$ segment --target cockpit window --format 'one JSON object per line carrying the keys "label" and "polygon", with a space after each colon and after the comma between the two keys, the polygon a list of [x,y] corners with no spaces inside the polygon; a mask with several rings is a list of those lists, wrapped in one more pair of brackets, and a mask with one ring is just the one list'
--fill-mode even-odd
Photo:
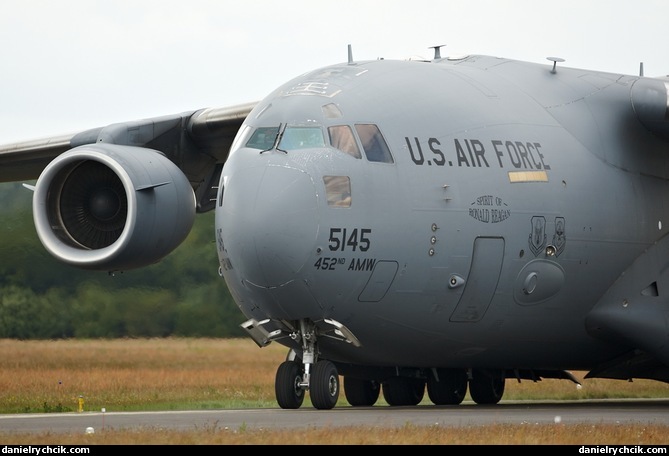
{"label": "cockpit window", "polygon": [[278,148],[284,151],[308,148],[324,147],[325,143],[322,130],[320,127],[295,127],[287,126],[282,135]]}
{"label": "cockpit window", "polygon": [[246,147],[251,148],[262,150],[266,150],[271,149],[274,145],[277,136],[279,131],[279,126],[274,127],[260,127],[255,130],[245,145]]}
{"label": "cockpit window", "polygon": [[361,154],[350,126],[346,125],[341,125],[337,126],[332,126],[328,128],[328,131],[331,145],[335,148],[340,150],[356,158],[361,159]]}
{"label": "cockpit window", "polygon": [[245,145],[246,147],[256,149],[263,151],[272,149],[275,145],[278,134],[281,138],[278,145],[278,149],[284,151],[318,147],[325,147],[325,142],[322,129],[318,127],[286,126],[282,132],[280,126],[274,127],[260,127],[255,129]]}
{"label": "cockpit window", "polygon": [[386,142],[377,126],[373,124],[356,124],[355,127],[367,158],[371,162],[395,163]]}
{"label": "cockpit window", "polygon": [[325,185],[327,202],[328,206],[337,207],[351,207],[351,189],[350,178],[347,176],[323,176],[323,180]]}

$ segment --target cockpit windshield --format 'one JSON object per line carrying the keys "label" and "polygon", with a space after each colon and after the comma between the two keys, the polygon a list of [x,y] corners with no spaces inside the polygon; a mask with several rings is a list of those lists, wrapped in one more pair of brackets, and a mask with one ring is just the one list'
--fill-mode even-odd
{"label": "cockpit windshield", "polygon": [[278,148],[282,150],[292,150],[310,148],[324,147],[325,143],[322,129],[319,127],[294,127],[288,126],[282,133]]}
{"label": "cockpit windshield", "polygon": [[390,150],[377,125],[373,124],[354,124],[355,130],[348,125],[336,125],[327,127],[327,143],[323,129],[319,126],[294,126],[282,124],[274,127],[258,127],[254,129],[245,128],[243,132],[235,142],[243,143],[247,137],[245,147],[262,151],[266,151],[274,149],[285,152],[295,150],[314,148],[332,147],[358,159],[362,159],[361,148],[369,162],[394,163]]}
{"label": "cockpit windshield", "polygon": [[[285,151],[321,147],[325,147],[325,141],[322,129],[318,127],[287,126],[281,131],[280,126],[274,127],[260,127],[256,129],[245,144],[245,147],[262,150],[268,150],[274,148],[276,144],[277,149]],[[278,137],[280,139],[278,145],[276,143]]]}
{"label": "cockpit windshield", "polygon": [[251,136],[245,145],[245,147],[262,150],[267,150],[273,148],[279,131],[279,126],[274,127],[262,127],[256,128]]}

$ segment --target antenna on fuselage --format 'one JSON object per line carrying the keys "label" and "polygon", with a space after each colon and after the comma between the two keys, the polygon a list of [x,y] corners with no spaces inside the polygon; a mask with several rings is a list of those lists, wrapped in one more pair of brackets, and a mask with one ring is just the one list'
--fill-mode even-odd
{"label": "antenna on fuselage", "polygon": [[642,77],[644,76],[644,69],[643,62],[640,62],[639,76]]}
{"label": "antenna on fuselage", "polygon": [[441,59],[440,48],[445,46],[447,45],[440,45],[436,46],[433,46],[429,47],[434,49],[434,60]]}
{"label": "antenna on fuselage", "polygon": [[348,44],[348,64],[352,64],[353,63],[352,48],[351,44]]}
{"label": "antenna on fuselage", "polygon": [[557,73],[556,72],[556,66],[558,62],[563,62],[566,60],[565,59],[558,57],[547,57],[547,61],[548,60],[553,62],[553,66],[550,72],[553,74]]}

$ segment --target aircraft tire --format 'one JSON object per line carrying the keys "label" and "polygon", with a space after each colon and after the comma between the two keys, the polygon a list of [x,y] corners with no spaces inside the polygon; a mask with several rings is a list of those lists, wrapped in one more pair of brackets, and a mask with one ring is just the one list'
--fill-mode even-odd
{"label": "aircraft tire", "polygon": [[297,409],[302,405],[306,391],[298,385],[302,380],[302,364],[296,361],[285,361],[278,366],[275,381],[275,393],[277,401],[280,407],[284,409]]}
{"label": "aircraft tire", "polygon": [[345,397],[351,406],[373,406],[379,398],[381,387],[377,381],[346,376],[344,379],[344,387]]}
{"label": "aircraft tire", "polygon": [[437,372],[439,380],[433,375],[429,376],[427,380],[427,390],[430,400],[436,405],[459,405],[463,400],[466,394],[468,381],[466,371],[462,369],[438,369]]}
{"label": "aircraft tire", "polygon": [[499,402],[503,396],[505,384],[505,379],[502,372],[498,370],[489,371],[483,370],[473,370],[472,377],[469,381],[469,389],[472,400],[478,404],[495,404]]}
{"label": "aircraft tire", "polygon": [[336,405],[339,396],[340,384],[338,372],[336,366],[331,362],[326,360],[322,360],[315,363],[310,380],[310,396],[312,404],[316,409],[326,410],[331,409]]}
{"label": "aircraft tire", "polygon": [[425,391],[425,381],[421,379],[405,377],[392,377],[384,381],[382,385],[383,394],[384,398],[389,405],[394,406],[417,405],[422,401]]}

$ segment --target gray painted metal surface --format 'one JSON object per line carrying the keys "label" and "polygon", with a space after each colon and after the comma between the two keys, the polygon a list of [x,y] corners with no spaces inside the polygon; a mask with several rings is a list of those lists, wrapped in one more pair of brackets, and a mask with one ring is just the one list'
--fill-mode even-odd
{"label": "gray painted metal surface", "polygon": [[[412,405],[426,390],[431,397],[460,402],[462,388],[474,388],[481,404],[500,401],[505,378],[569,378],[568,370],[590,370],[589,375],[620,379],[647,378],[669,382],[669,303],[667,299],[669,196],[667,157],[667,84],[665,80],[568,68],[558,59],[547,65],[476,55],[453,60],[349,62],[319,69],[291,80],[257,103],[117,124],[64,137],[0,147],[0,179],[36,178],[48,162],[48,172],[37,180],[34,205],[37,229],[50,251],[64,261],[75,258],[79,266],[106,270],[139,267],[167,254],[164,243],[178,244],[181,234],[169,230],[183,214],[215,210],[217,246],[221,273],[241,310],[249,334],[261,347],[276,341],[291,351],[277,373],[277,390],[282,408],[299,408],[306,390],[317,396],[315,408],[333,408],[340,392],[339,375],[356,382],[358,400],[372,404],[381,387],[392,405]],[[72,176],[85,160],[99,161],[121,180],[118,206],[155,194],[155,212],[127,213],[121,233],[106,246],[125,260],[90,252],[98,247],[63,221],[87,201],[64,201],[49,195],[71,194]],[[174,162],[191,185],[176,184],[180,179],[132,179],[124,176],[148,176],[165,159]],[[179,200],[194,200],[192,207],[174,211],[173,198],[159,197],[167,185]],[[134,257],[125,239],[143,239],[149,252]],[[139,226],[155,226],[148,238],[136,231]],[[89,210],[83,220],[93,221],[97,213]],[[135,155],[128,146],[149,152]],[[93,189],[86,198],[100,197]]]}

